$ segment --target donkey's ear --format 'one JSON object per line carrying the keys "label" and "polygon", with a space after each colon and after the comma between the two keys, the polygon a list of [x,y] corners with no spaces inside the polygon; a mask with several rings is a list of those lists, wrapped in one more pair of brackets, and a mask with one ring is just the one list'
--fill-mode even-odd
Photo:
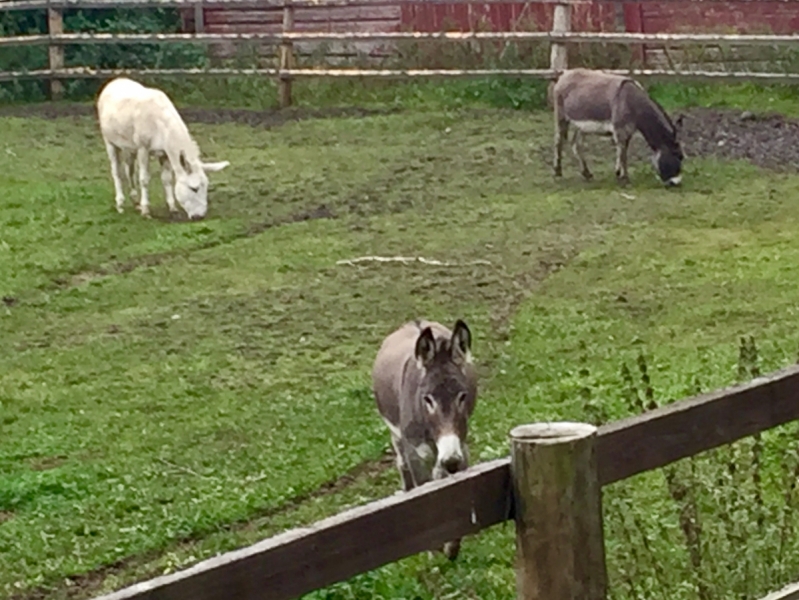
{"label": "donkey's ear", "polygon": [[418,363],[423,367],[430,363],[434,359],[436,351],[436,345],[433,333],[430,327],[426,327],[422,332],[417,339],[415,349],[415,357]]}
{"label": "donkey's ear", "polygon": [[466,323],[462,320],[458,319],[455,324],[451,340],[451,354],[454,362],[461,364],[471,362],[471,333]]}
{"label": "donkey's ear", "polygon": [[181,151],[179,156],[181,169],[182,168],[187,174],[191,174],[191,168],[189,163],[185,156],[184,152]]}
{"label": "donkey's ear", "polygon": [[215,172],[220,171],[224,169],[230,165],[230,161],[222,161],[220,162],[202,163],[203,170],[209,172]]}

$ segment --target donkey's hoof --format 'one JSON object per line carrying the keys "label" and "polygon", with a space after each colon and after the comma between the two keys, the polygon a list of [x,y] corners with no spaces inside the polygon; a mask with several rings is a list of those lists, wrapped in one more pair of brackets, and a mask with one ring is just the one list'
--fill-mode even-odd
{"label": "donkey's hoof", "polygon": [[589,171],[583,171],[582,174],[583,178],[587,181],[591,181],[593,178],[593,174]]}
{"label": "donkey's hoof", "polygon": [[624,175],[617,173],[616,178],[617,176],[617,182],[621,185],[628,185],[630,182],[629,177],[628,175]]}
{"label": "donkey's hoof", "polygon": [[444,545],[443,550],[444,555],[450,560],[453,561],[458,557],[460,549],[460,540],[452,542],[449,542]]}
{"label": "donkey's hoof", "polygon": [[558,167],[554,168],[554,177],[562,177],[562,168]]}

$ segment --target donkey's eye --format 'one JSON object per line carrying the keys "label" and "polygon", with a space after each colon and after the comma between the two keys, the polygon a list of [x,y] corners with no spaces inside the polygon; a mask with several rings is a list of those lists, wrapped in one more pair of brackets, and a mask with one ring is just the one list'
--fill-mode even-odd
{"label": "donkey's eye", "polygon": [[199,191],[200,187],[198,186],[189,186],[189,189],[193,192],[195,193]]}
{"label": "donkey's eye", "polygon": [[427,409],[431,414],[435,411],[436,407],[436,403],[432,395],[428,394],[423,397],[423,400]]}
{"label": "donkey's eye", "polygon": [[460,392],[456,398],[456,404],[459,409],[462,408],[465,404],[466,399],[467,395],[466,392]]}

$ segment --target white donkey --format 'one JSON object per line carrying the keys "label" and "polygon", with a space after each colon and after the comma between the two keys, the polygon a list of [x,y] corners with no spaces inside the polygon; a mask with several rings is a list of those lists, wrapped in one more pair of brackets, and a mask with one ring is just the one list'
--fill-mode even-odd
{"label": "white donkey", "polygon": [[132,198],[135,204],[134,173],[134,158],[137,164],[140,193],[139,210],[144,217],[149,216],[149,159],[151,154],[158,156],[162,169],[161,178],[170,212],[177,212],[176,200],[192,220],[204,218],[207,212],[208,172],[218,171],[228,166],[230,162],[202,163],[198,146],[191,136],[186,125],[171,100],[163,91],[148,87],[124,77],[110,81],[102,90],[97,101],[97,110],[101,132],[111,165],[117,211],[122,213],[125,198],[119,169],[124,170]]}

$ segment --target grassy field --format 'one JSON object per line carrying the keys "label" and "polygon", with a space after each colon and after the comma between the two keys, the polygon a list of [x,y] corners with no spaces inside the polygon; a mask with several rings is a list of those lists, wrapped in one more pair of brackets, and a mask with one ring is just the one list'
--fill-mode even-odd
{"label": "grassy field", "polygon": [[[0,464],[0,592],[4,598],[82,598],[228,550],[395,491],[399,480],[387,456],[388,435],[373,406],[368,376],[381,337],[405,320],[422,315],[449,323],[462,316],[471,325],[482,378],[481,394],[472,427],[473,456],[479,461],[507,454],[507,432],[515,424],[546,419],[608,420],[642,410],[648,402],[667,402],[795,362],[799,348],[799,202],[799,176],[762,171],[751,165],[690,158],[682,190],[665,190],[658,184],[647,161],[631,165],[632,186],[617,188],[606,141],[592,141],[595,182],[583,183],[568,155],[563,182],[554,181],[549,170],[551,123],[547,113],[436,105],[434,109],[350,118],[304,120],[269,129],[232,124],[190,126],[207,158],[233,164],[212,177],[210,216],[202,223],[169,220],[157,176],[152,183],[154,220],[115,212],[107,162],[93,118],[0,118]],[[796,427],[787,427],[692,461],[612,486],[605,493],[612,597],[754,598],[799,576],[796,498],[788,485],[796,464]],[[500,527],[466,542],[458,562],[423,554],[312,595],[316,599],[476,598],[486,600],[514,598],[512,529]],[[361,255],[425,256],[456,264],[336,264]],[[758,359],[738,348],[740,335],[754,335]]]}

